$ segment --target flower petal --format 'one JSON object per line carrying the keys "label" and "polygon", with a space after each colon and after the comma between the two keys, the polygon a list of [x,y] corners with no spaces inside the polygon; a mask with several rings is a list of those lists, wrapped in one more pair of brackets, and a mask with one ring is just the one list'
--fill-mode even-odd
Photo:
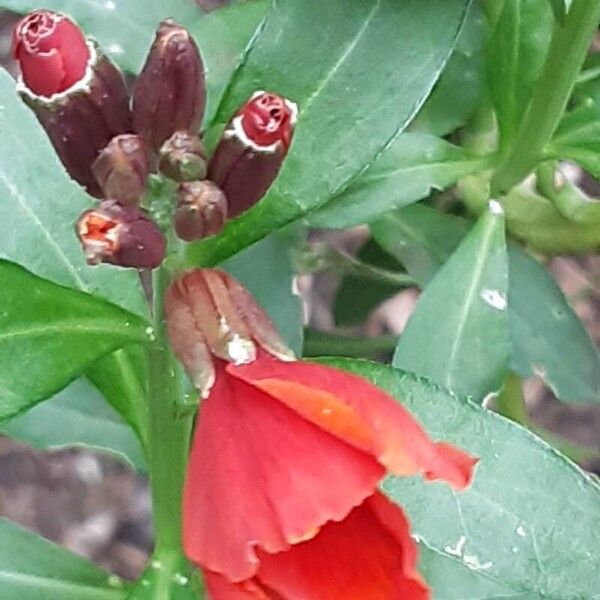
{"label": "flower petal", "polygon": [[373,493],[385,470],[369,455],[314,425],[267,394],[221,371],[208,399],[201,405],[184,494],[184,544],[187,555],[192,561],[233,581],[248,579],[258,570],[257,548],[275,554],[315,536],[324,522],[341,519]]}
{"label": "flower petal", "polygon": [[311,422],[365,451],[373,453],[381,463],[394,474],[406,476],[422,473],[428,480],[443,479],[458,489],[466,488],[472,477],[472,471],[477,459],[448,444],[431,442],[423,429],[407,410],[392,397],[361,377],[327,366],[303,362],[284,362],[262,353],[259,359],[247,365],[228,365],[227,372],[269,394]]}
{"label": "flower petal", "polygon": [[251,580],[233,585],[217,575],[207,574],[212,600],[340,600],[428,600],[429,590],[416,571],[417,548],[409,533],[409,525],[403,511],[380,494],[376,494],[359,507],[354,509],[343,522],[327,523],[316,537],[286,551],[273,555],[260,551],[261,566],[256,576]]}

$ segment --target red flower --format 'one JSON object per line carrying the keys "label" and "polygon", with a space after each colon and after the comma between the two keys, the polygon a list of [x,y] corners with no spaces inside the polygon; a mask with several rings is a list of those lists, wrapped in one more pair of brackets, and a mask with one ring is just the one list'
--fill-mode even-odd
{"label": "red flower", "polygon": [[39,10],[26,15],[14,28],[12,52],[15,59],[19,62],[24,82],[28,88],[36,94],[47,97],[66,90],[84,77],[90,57],[90,52],[85,37],[76,24],[64,15],[48,10]]}
{"label": "red flower", "polygon": [[240,124],[244,132],[251,141],[258,146],[270,146],[274,144],[281,143],[287,152],[290,143],[296,118],[296,107],[280,95],[266,92],[258,92],[239,110]]}
{"label": "red flower", "polygon": [[[421,474],[430,480],[441,479],[462,490],[469,482],[476,459],[448,444],[432,442],[418,424],[398,402],[362,378],[329,367],[274,357],[272,329],[265,330],[266,317],[239,284],[224,273],[200,269],[184,275],[168,290],[165,306],[173,348],[197,382],[201,363],[212,353],[214,374],[214,384],[203,389],[206,399],[201,405],[190,460],[184,498],[184,545],[187,556],[203,569],[212,600],[379,600],[421,600],[429,597],[428,588],[416,572],[417,546],[410,536],[408,520],[402,511],[376,489],[387,471],[402,476]],[[235,343],[228,360],[224,351]]]}

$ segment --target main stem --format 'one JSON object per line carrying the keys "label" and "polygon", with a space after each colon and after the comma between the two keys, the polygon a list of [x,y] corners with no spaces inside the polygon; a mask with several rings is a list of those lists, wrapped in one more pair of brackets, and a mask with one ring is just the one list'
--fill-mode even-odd
{"label": "main stem", "polygon": [[492,194],[497,195],[505,192],[521,181],[535,168],[544,148],[550,140],[566,107],[600,18],[600,0],[574,0],[565,23],[555,25],[550,48],[541,77],[536,85],[531,99],[507,158],[499,167],[492,180]]}
{"label": "main stem", "polygon": [[149,457],[150,479],[153,502],[155,533],[155,547],[154,556],[159,560],[176,554],[181,556],[182,538],[181,528],[182,514],[182,492],[187,462],[193,415],[180,409],[183,393],[183,381],[180,368],[169,346],[163,310],[163,296],[169,282],[167,271],[162,267],[155,272],[153,308],[155,341],[150,352],[149,393]]}

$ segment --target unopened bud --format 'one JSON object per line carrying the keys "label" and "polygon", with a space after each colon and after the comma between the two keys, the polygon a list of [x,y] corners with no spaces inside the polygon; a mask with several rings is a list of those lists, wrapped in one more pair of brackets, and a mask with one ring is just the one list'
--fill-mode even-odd
{"label": "unopened bud", "polygon": [[162,173],[173,180],[181,182],[189,181],[193,181],[205,179],[207,171],[207,160],[203,145],[198,135],[184,131],[177,131],[167,140],[163,144],[160,151],[160,157],[159,168]]}
{"label": "unopened bud", "polygon": [[293,360],[294,356],[291,350],[285,346],[273,325],[262,309],[242,285],[225,272],[211,269],[197,269],[184,274],[170,285],[165,295],[165,312],[170,340],[174,351],[203,397],[207,397],[215,377],[215,360],[221,360],[237,364],[253,362],[257,355],[257,347],[283,360]]}
{"label": "unopened bud", "polygon": [[148,151],[144,140],[135,134],[123,134],[113,138],[101,152],[93,164],[92,168],[105,197],[117,200],[121,205],[136,206],[143,193],[150,169]]}
{"label": "unopened bud", "polygon": [[48,96],[39,95],[29,88],[25,79],[21,78],[18,85],[18,89],[26,103],[32,108],[48,135],[56,151],[68,172],[75,180],[86,187],[88,192],[98,197],[102,197],[102,191],[92,171],[92,165],[100,152],[114,136],[130,130],[131,126],[128,97],[122,75],[109,59],[102,55],[96,46],[88,41],[89,59],[83,78],[64,90]]}
{"label": "unopened bud", "polygon": [[180,239],[189,242],[199,240],[210,235],[214,235],[220,232],[227,218],[227,201],[225,195],[213,182],[207,180],[182,183],[178,190],[178,201],[174,219],[175,232]]}
{"label": "unopened bud", "polygon": [[158,267],[164,258],[166,247],[164,236],[158,227],[146,214],[136,207],[125,207],[113,200],[105,200],[95,208],[84,212],[79,218],[76,224],[76,232],[84,251],[89,264],[108,263],[123,267],[152,269]]}
{"label": "unopened bud", "polygon": [[208,178],[219,185],[228,199],[230,217],[237,216],[254,205],[264,196],[276,177],[289,148],[297,116],[297,106],[292,102],[276,94],[261,91],[254,94],[241,108],[228,125],[209,163]]}
{"label": "unopened bud", "polygon": [[137,80],[133,95],[133,123],[135,132],[145,138],[153,149],[158,152],[165,141],[178,130],[198,132],[203,115],[206,98],[204,69],[198,48],[190,34],[182,27],[171,20],[165,20],[160,25],[143,69]]}

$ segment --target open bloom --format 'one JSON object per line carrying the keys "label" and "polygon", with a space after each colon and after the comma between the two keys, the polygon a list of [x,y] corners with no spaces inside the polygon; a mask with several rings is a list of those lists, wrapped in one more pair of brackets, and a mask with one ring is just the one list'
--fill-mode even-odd
{"label": "open bloom", "polygon": [[409,534],[409,524],[403,510],[384,497],[376,488],[387,471],[404,477],[419,474],[430,480],[441,479],[462,490],[469,482],[476,459],[448,444],[431,441],[402,405],[364,379],[329,367],[294,360],[279,340],[268,319],[241,285],[221,271],[197,270],[183,275],[167,292],[165,307],[170,336],[175,350],[206,399],[201,403],[184,494],[184,544],[187,557],[202,568],[212,600],[421,600],[429,597],[428,589],[416,570],[417,546]]}

